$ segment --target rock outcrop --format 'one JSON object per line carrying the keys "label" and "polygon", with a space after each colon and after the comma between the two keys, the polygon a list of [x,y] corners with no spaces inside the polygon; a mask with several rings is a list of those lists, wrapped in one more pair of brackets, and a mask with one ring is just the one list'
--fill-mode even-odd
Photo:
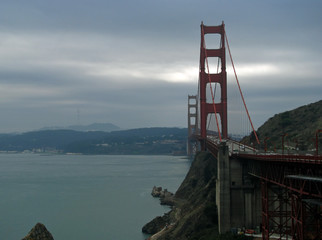
{"label": "rock outcrop", "polygon": [[217,210],[215,202],[216,196],[217,160],[210,154],[205,152],[201,152],[196,156],[186,177],[172,199],[173,204],[171,211],[165,214],[164,216],[156,218],[142,228],[143,233],[155,234],[150,239],[157,240],[167,240],[174,239],[178,240],[199,239],[207,239],[218,234]]}
{"label": "rock outcrop", "polygon": [[151,195],[154,197],[160,197],[161,196],[162,188],[163,187],[158,187],[154,186],[152,190]]}
{"label": "rock outcrop", "polygon": [[170,192],[166,189],[163,190],[162,187],[158,187],[154,186],[152,190],[151,194],[153,197],[157,197],[160,198],[160,204],[162,205],[166,205],[173,206],[174,204],[174,199],[173,201],[174,194]]}
{"label": "rock outcrop", "polygon": [[26,236],[21,240],[54,240],[53,236],[52,235],[43,224],[39,223],[37,223],[30,231],[27,236]]}

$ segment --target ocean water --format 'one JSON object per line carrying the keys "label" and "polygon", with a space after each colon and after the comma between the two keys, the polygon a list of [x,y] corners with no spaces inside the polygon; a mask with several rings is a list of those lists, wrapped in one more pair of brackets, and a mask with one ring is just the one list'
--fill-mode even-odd
{"label": "ocean water", "polygon": [[141,240],[147,237],[141,233],[142,226],[156,216],[162,215],[170,209],[166,206],[161,206],[158,199],[153,198],[150,194],[154,185],[166,188],[170,191],[175,192],[184,178],[190,166],[190,161],[182,157],[168,156],[120,156],[100,155],[96,156],[74,155],[52,155],[22,154],[0,154],[0,238],[6,240],[18,240],[23,238],[37,222],[43,223],[52,234],[55,240]]}

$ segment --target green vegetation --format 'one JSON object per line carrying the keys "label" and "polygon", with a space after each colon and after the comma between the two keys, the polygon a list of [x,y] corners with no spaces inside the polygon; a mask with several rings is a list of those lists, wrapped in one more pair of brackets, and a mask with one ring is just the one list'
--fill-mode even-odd
{"label": "green vegetation", "polygon": [[146,128],[142,129],[136,129],[121,131],[117,131],[106,134],[102,139],[87,140],[70,143],[64,147],[64,152],[70,152],[88,154],[154,154],[182,154],[182,155],[186,154],[186,145],[187,131],[186,129],[172,128]]}
{"label": "green vegetation", "polygon": [[30,132],[21,134],[0,134],[0,151],[5,152],[33,152],[70,153],[93,154],[153,154],[162,154],[167,155],[172,154],[181,155],[185,155],[186,151],[186,147],[187,129],[171,128],[144,128],[110,132],[102,132],[94,131],[82,132],[70,130],[50,130]]}
{"label": "green vegetation", "polygon": [[[264,139],[267,143],[267,148],[272,151],[275,149],[279,150],[282,149],[282,137],[284,134],[284,147],[286,151],[291,151],[295,152],[302,151],[315,151],[315,135],[317,130],[322,128],[322,99],[320,101],[297,108],[293,110],[277,114],[266,121],[257,131],[261,144],[260,148],[265,149]],[[253,133],[250,136],[243,139],[243,142],[250,144],[254,143],[255,139]],[[319,141],[319,147],[322,143],[322,134],[320,134]]]}

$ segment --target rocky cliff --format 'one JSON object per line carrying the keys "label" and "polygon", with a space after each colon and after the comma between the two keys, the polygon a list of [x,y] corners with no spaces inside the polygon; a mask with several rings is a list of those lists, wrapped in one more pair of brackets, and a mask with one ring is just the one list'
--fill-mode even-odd
{"label": "rocky cliff", "polygon": [[156,239],[160,240],[173,239],[181,240],[192,239],[207,239],[218,235],[217,220],[217,210],[215,202],[217,165],[216,159],[210,154],[205,152],[201,152],[196,156],[186,177],[173,197],[173,203],[172,210],[161,217],[157,217],[143,227],[142,231],[146,233],[153,234],[150,239]]}

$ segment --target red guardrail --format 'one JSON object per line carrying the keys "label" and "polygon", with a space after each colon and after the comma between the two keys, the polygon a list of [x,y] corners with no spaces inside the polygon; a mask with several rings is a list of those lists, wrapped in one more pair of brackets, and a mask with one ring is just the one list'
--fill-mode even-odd
{"label": "red guardrail", "polygon": [[295,155],[291,155],[283,154],[285,155],[279,154],[275,154],[265,153],[261,154],[261,153],[248,154],[238,153],[234,153],[233,156],[239,158],[249,159],[263,161],[292,162],[300,163],[313,164],[317,164],[322,165],[322,156],[304,155],[299,155],[293,154]]}

